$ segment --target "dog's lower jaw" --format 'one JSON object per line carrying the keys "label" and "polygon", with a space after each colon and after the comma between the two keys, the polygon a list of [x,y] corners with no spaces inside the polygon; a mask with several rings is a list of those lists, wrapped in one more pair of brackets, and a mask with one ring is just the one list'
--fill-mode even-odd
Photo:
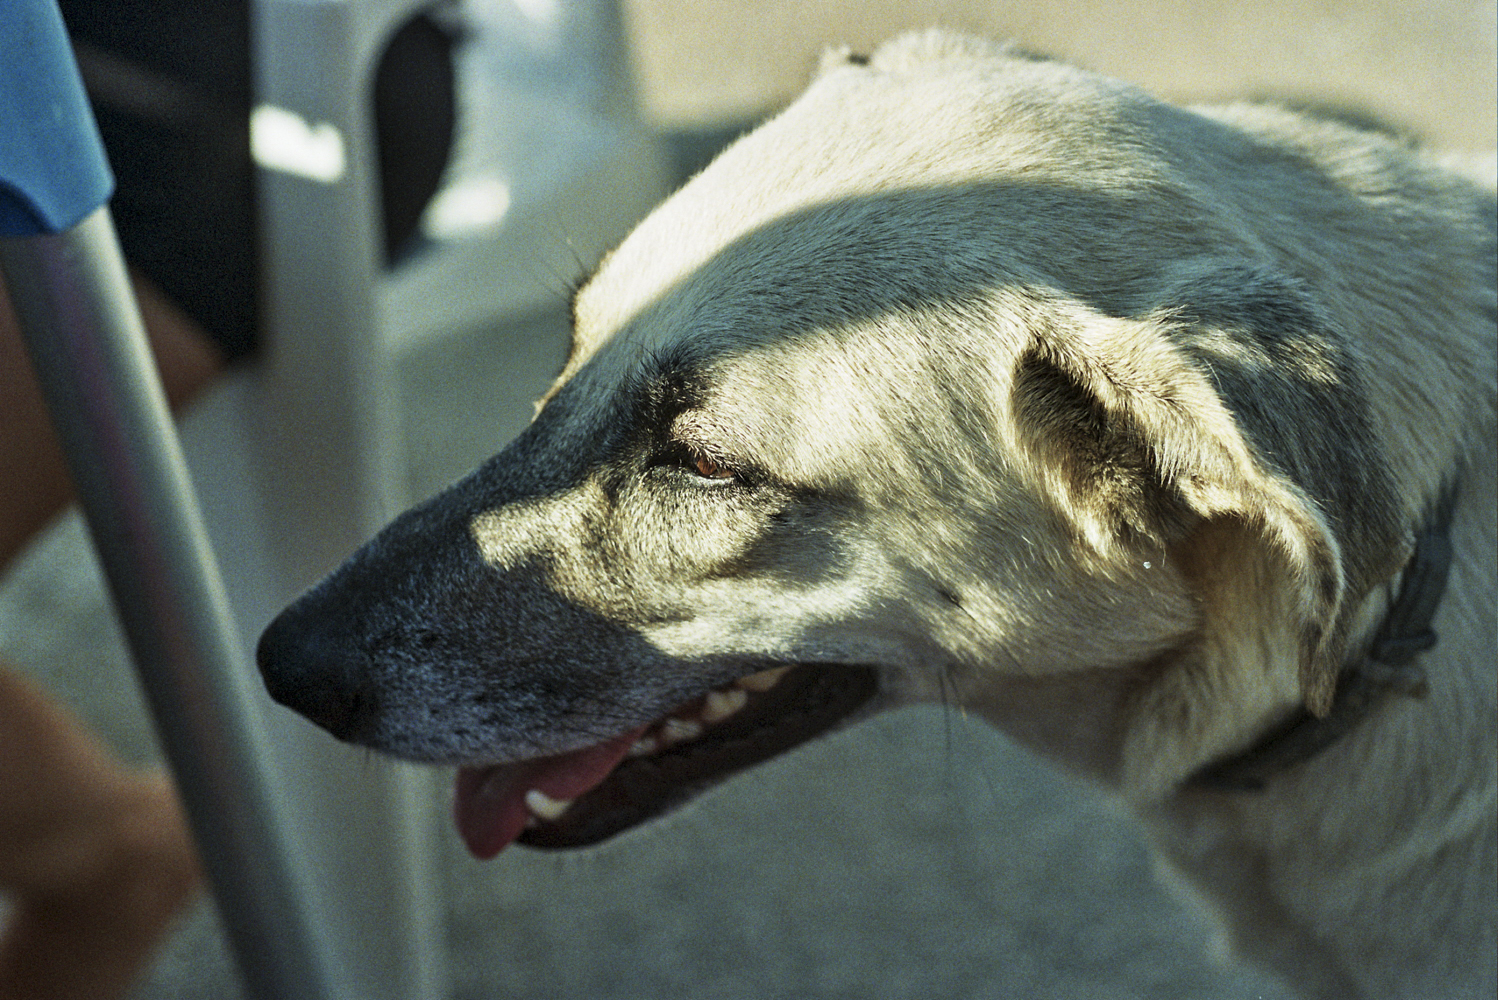
{"label": "dog's lower jaw", "polygon": [[982,690],[966,690],[959,680],[958,696],[965,709],[1018,743],[1070,773],[1111,792],[1129,797],[1124,786],[1123,748],[1128,734],[1129,706],[1139,691],[1160,667],[1148,660],[1132,666],[1082,669],[1048,676],[1009,675],[990,681]]}
{"label": "dog's lower jaw", "polygon": [[876,670],[863,666],[804,665],[772,667],[693,700],[653,723],[629,729],[597,745],[553,757],[458,771],[454,814],[469,851],[481,858],[492,857],[513,841],[536,847],[559,848],[591,845],[667,811],[729,775],[762,762],[851,719],[879,690]]}

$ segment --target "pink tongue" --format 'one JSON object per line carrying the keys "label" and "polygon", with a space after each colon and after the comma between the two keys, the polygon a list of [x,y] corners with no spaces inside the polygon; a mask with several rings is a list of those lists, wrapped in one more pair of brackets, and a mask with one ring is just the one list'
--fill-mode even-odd
{"label": "pink tongue", "polygon": [[523,798],[533,788],[556,800],[570,800],[599,785],[623,758],[646,728],[642,726],[599,745],[550,757],[481,768],[460,768],[456,778],[454,810],[455,823],[470,852],[482,861],[493,857],[520,835],[530,815]]}

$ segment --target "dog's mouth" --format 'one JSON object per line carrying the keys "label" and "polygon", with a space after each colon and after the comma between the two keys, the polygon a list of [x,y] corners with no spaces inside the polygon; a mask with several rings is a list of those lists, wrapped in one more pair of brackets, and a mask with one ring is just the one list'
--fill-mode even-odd
{"label": "dog's mouth", "polygon": [[768,669],[743,678],[682,705],[663,718],[590,747],[555,756],[480,768],[462,767],[457,774],[454,813],[457,826],[471,853],[482,859],[491,858],[512,842],[547,848],[579,847],[594,844],[666,811],[730,775],[771,758],[830,729],[868,702],[877,691],[877,675],[871,667],[803,665]]}

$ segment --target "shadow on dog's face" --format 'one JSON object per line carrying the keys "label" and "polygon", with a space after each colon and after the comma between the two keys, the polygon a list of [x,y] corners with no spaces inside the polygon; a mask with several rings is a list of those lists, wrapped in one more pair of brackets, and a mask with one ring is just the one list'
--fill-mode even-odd
{"label": "shadow on dog's face", "polygon": [[[587,843],[668,807],[714,779],[758,762],[845,720],[935,684],[952,656],[940,634],[958,643],[972,613],[1038,635],[1046,612],[1020,594],[1001,596],[996,581],[1045,578],[1044,591],[1073,586],[1060,562],[1026,567],[1033,552],[999,548],[975,561],[977,535],[1016,537],[1047,520],[1043,503],[1012,480],[989,443],[1001,433],[985,403],[956,395],[967,360],[928,354],[919,322],[901,330],[884,295],[895,290],[874,270],[828,296],[813,282],[794,317],[782,305],[710,280],[676,292],[611,337],[577,338],[570,370],[522,438],[463,481],[395,522],[271,625],[258,654],[271,693],[342,738],[414,760],[460,764],[459,821],[476,853],[489,854],[514,837],[536,844]],[[826,226],[821,209],[768,227],[723,254],[730,264],[746,246],[758,255]],[[553,822],[537,823],[522,797],[534,789],[573,806]],[[897,215],[926,194],[904,194],[836,208]],[[840,247],[824,240],[820,260],[864,254],[863,237],[850,225]],[[906,369],[904,387],[890,386],[883,371],[892,361]],[[682,325],[678,312],[699,312],[709,299],[716,315]],[[867,328],[882,321],[893,328],[877,339]],[[532,761],[500,770],[485,764]]]}
{"label": "shadow on dog's face", "polygon": [[[589,842],[660,810],[714,778],[757,762],[873,706],[919,697],[956,663],[992,651],[997,630],[1007,631],[1006,654],[1037,669],[1109,619],[1126,659],[1156,641],[1048,538],[1064,528],[996,444],[1009,435],[994,401],[1005,385],[976,340],[958,352],[931,351],[931,314],[953,312],[951,340],[993,336],[956,316],[982,289],[891,282],[870,248],[866,224],[925,212],[932,201],[977,204],[1009,192],[977,189],[899,193],[809,210],[745,236],[709,266],[608,338],[579,333],[568,373],[522,438],[461,483],[400,518],[276,621],[261,642],[260,659],[271,693],[343,738],[415,760],[472,765],[545,757],[523,771],[473,771],[460,778],[460,820],[475,850],[486,854],[514,836],[537,843]],[[818,270],[793,287],[743,284],[742,267],[797,271],[787,246],[814,240]],[[537,824],[516,803],[533,788],[574,805],[556,822]],[[1065,608],[1043,596],[1071,593]]]}
{"label": "shadow on dog's face", "polygon": [[[1274,526],[1297,516],[1277,485],[1261,480],[1216,390],[1235,378],[1256,391],[1298,378],[1335,406],[1339,359],[1308,306],[1222,245],[1222,230],[1139,144],[1120,146],[1121,132],[1180,131],[1179,113],[1075,69],[987,55],[936,72],[836,66],[782,116],[734,146],[631,234],[576,297],[573,352],[532,426],[507,449],[446,492],[401,517],[277,619],[262,638],[258,660],[271,694],[344,739],[419,761],[459,764],[457,820],[472,850],[488,856],[516,838],[542,846],[592,843],[672,805],[703,786],[867,711],[929,697],[965,700],[997,676],[1038,678],[1145,663],[1187,641],[1201,625],[1201,602],[1173,551],[1196,525],[1217,515]],[[1199,336],[1192,350],[1212,354],[1211,382],[1163,332],[1191,281],[1227,267],[1236,299],[1196,307],[1220,331],[1279,323],[1272,344]],[[1309,542],[1296,576],[1323,598],[1341,584]]]}

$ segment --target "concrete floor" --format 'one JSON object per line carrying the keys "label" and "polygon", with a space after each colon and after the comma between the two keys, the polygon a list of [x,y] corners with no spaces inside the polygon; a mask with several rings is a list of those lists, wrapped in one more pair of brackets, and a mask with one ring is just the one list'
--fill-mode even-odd
{"label": "concrete floor", "polygon": [[[1211,961],[1205,924],[1155,884],[1147,856],[1124,820],[1105,804],[986,730],[937,708],[884,718],[801,751],[734,782],[678,816],[585,853],[555,856],[515,850],[486,865],[470,860],[450,833],[442,833],[454,998],[852,998],[1012,997],[1279,1000],[1286,993],[1255,974]],[[1365,108],[1446,146],[1491,152],[1495,117],[1494,3],[1391,0],[1168,4],[934,3],[919,6],[885,0],[634,1],[626,3],[645,117],[660,130],[706,129],[751,119],[792,96],[823,43],[866,45],[904,27],[941,23],[1012,37],[1176,97],[1275,93]],[[34,671],[80,709],[128,758],[154,760],[154,744],[81,532],[71,519],[41,541],[0,591],[0,652]],[[542,317],[525,326],[476,337],[413,363],[401,386],[413,427],[436,428],[410,448],[414,484],[434,486],[489,445],[473,438],[441,437],[443,396],[431,384],[484,392],[497,342],[554,355],[564,336],[559,317]],[[184,925],[137,996],[231,998],[240,995],[210,906],[204,905]]]}

